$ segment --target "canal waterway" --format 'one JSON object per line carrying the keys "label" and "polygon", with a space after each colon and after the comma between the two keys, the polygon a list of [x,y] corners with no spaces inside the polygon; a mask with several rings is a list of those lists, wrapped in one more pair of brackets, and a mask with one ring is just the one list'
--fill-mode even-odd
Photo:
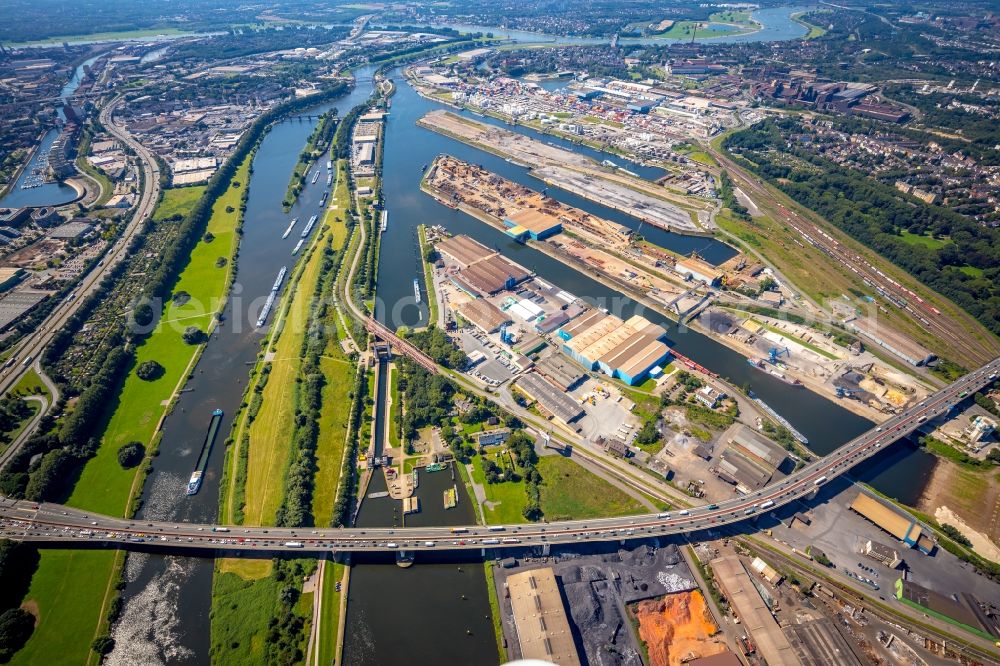
{"label": "canal waterway", "polygon": [[[490,664],[498,662],[483,562],[472,554],[461,552],[446,554],[416,552],[416,565],[406,569],[396,566],[394,555],[354,554],[352,560],[343,661],[347,666],[405,666],[414,663],[414,656],[433,656],[436,663]],[[456,470],[453,466],[443,471],[431,473],[420,469],[415,494],[420,500],[420,512],[403,516],[400,502],[387,497],[364,498],[356,522],[357,527],[418,527],[472,524],[476,522],[474,507]],[[377,379],[376,404],[384,406],[387,382],[383,365]],[[384,474],[376,471],[366,492],[378,494],[387,490]],[[376,454],[380,454],[385,434],[385,424],[381,414],[375,423]],[[444,491],[453,487],[458,490],[458,505],[451,509],[444,509]]]}
{"label": "canal waterway", "polygon": [[[296,205],[286,214],[281,206],[292,170],[317,120],[296,115],[272,128],[255,154],[233,291],[225,309],[225,320],[213,334],[191,378],[165,423],[158,455],[145,485],[139,519],[213,522],[219,513],[219,485],[225,453],[225,440],[242,398],[250,368],[256,359],[264,332],[253,326],[282,265],[291,270],[296,259],[290,253],[310,215],[323,213],[318,204],[326,191],[325,156],[311,168],[324,170],[314,185],[309,177]],[[109,658],[109,664],[209,663],[212,559],[130,553],[127,564],[123,615],[114,630],[116,649]],[[209,460],[200,492],[192,497],[185,494],[186,484],[196,464],[212,413],[217,408],[224,410],[223,423]],[[371,83],[361,83],[346,95],[308,111],[311,116],[335,107],[343,114],[370,95]],[[287,240],[280,237],[294,216],[300,220]]]}

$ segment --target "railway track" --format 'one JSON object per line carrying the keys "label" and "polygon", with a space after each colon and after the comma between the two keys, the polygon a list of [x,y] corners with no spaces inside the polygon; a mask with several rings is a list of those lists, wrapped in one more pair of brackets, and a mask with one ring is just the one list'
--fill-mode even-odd
{"label": "railway track", "polygon": [[978,365],[985,363],[1000,353],[1000,344],[986,345],[971,341],[968,332],[951,319],[943,315],[934,307],[875,267],[863,257],[847,248],[821,228],[779,202],[756,177],[747,174],[742,167],[718,151],[711,150],[713,155],[730,173],[739,186],[747,192],[774,203],[781,215],[780,221],[790,226],[809,243],[840,263],[844,267],[857,275],[896,307],[924,328],[963,353],[966,361]]}

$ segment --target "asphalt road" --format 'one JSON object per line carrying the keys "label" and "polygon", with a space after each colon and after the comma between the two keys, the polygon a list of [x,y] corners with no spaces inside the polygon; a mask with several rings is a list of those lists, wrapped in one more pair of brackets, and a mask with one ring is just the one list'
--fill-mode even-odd
{"label": "asphalt road", "polygon": [[[36,361],[57,332],[81,306],[85,300],[99,285],[106,273],[126,256],[128,245],[142,227],[143,222],[150,216],[158,201],[160,192],[159,170],[151,152],[138,143],[124,128],[111,122],[111,115],[121,98],[114,98],[100,112],[100,121],[105,128],[134,151],[144,173],[144,188],[133,214],[123,233],[96,266],[82,278],[73,296],[67,297],[34,332],[24,339],[16,352],[16,361],[0,378],[0,394],[7,392],[31,367],[31,361]],[[1,467],[15,453],[16,449],[12,446],[0,463]]]}
{"label": "asphalt road", "polygon": [[925,399],[918,405],[863,434],[822,459],[759,491],[715,504],[655,514],[523,525],[416,528],[326,528],[322,529],[227,526],[166,522],[144,522],[93,514],[55,504],[0,499],[0,537],[28,541],[164,545],[173,548],[296,552],[434,550],[472,549],[613,540],[679,534],[736,523],[812,494],[819,487],[921,426],[925,422],[949,411],[963,396],[975,392],[994,380],[1000,370],[1000,358]]}

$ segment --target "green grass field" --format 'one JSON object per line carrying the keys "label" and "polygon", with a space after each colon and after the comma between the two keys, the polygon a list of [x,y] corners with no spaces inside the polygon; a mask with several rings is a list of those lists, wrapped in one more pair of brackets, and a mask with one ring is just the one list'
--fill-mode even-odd
{"label": "green grass field", "polygon": [[581,467],[570,459],[555,455],[540,457],[537,467],[542,477],[541,492],[541,507],[548,521],[560,520],[585,519],[607,516],[619,516],[643,513],[647,510],[636,500],[611,484]]}
{"label": "green grass field", "polygon": [[523,523],[527,522],[522,513],[527,502],[527,497],[523,481],[492,484],[486,484],[480,456],[474,456],[472,460],[473,470],[473,480],[484,487],[486,502],[483,507],[483,512],[487,523],[495,525],[502,524]]}
{"label": "green grass field", "polygon": [[212,663],[218,665],[231,664],[235,666],[242,666],[246,664],[263,663],[265,646],[270,623],[279,611],[278,597],[283,584],[270,576],[257,580],[246,580],[235,573],[224,573],[217,571],[213,580],[211,620]]}
{"label": "green grass field", "polygon": [[336,647],[342,597],[346,590],[338,593],[336,589],[336,583],[342,580],[345,569],[344,565],[327,561],[323,580],[320,629],[318,635],[318,645],[315,649],[319,651],[319,664],[334,664],[336,660]]}
{"label": "green grass field", "polygon": [[[180,339],[184,324],[199,323],[204,327],[209,323],[210,313],[194,316],[195,301],[219,303],[226,286],[228,268],[214,268],[216,256],[230,256],[235,247],[239,202],[243,190],[233,188],[215,204],[208,228],[216,237],[212,243],[199,242],[179,279],[177,289],[191,293],[191,302],[177,308],[168,303],[163,320],[181,320],[180,328],[162,323],[136,350],[136,364],[146,360],[156,359],[165,369],[163,376],[151,383],[138,379],[132,366],[121,391],[108,409],[111,416],[103,434],[98,452],[85,466],[67,503],[75,507],[118,516],[126,515],[139,468],[123,470],[116,459],[119,446],[130,441],[142,441],[149,449],[156,425],[165,410],[165,401],[169,399],[197,350]],[[37,607],[40,621],[27,645],[18,655],[19,663],[83,663],[90,657],[89,646],[101,624],[104,599],[114,570],[115,553],[98,551],[90,552],[54,551],[45,553],[34,578],[26,601]],[[237,178],[246,186],[249,158],[239,169]],[[229,204],[236,209],[232,214],[224,211]]]}
{"label": "green grass field", "polygon": [[153,214],[153,220],[164,220],[177,214],[182,215],[186,214],[201,197],[206,189],[204,185],[165,189],[163,195]]}
{"label": "green grass field", "polygon": [[920,245],[932,249],[938,249],[951,243],[951,239],[940,239],[930,236],[922,234],[914,234],[905,230],[900,234],[903,241],[912,245]]}
{"label": "green grass field", "polygon": [[16,394],[29,395],[44,395],[51,399],[51,394],[34,369],[30,369],[22,377],[13,387],[12,392]]}
{"label": "green grass field", "polygon": [[91,655],[89,646],[94,637],[99,618],[114,567],[115,553],[111,551],[87,550],[55,550],[43,549],[38,569],[32,579],[30,588],[25,598],[25,605],[40,618],[30,640],[14,657],[10,663],[20,665],[71,663],[84,664]]}

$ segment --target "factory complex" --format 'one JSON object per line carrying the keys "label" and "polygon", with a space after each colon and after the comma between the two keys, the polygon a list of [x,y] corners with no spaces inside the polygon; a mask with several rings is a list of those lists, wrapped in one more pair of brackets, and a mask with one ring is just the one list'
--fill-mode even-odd
{"label": "factory complex", "polygon": [[586,371],[599,371],[628,385],[640,383],[653,374],[669,359],[670,349],[664,341],[666,329],[637,314],[626,320],[587,305],[572,295],[533,277],[529,271],[504,256],[467,236],[459,235],[437,241],[436,246],[442,275],[465,296],[449,303],[455,313],[487,335],[501,333],[500,340],[521,354],[534,352],[524,346],[537,348],[546,336]]}

